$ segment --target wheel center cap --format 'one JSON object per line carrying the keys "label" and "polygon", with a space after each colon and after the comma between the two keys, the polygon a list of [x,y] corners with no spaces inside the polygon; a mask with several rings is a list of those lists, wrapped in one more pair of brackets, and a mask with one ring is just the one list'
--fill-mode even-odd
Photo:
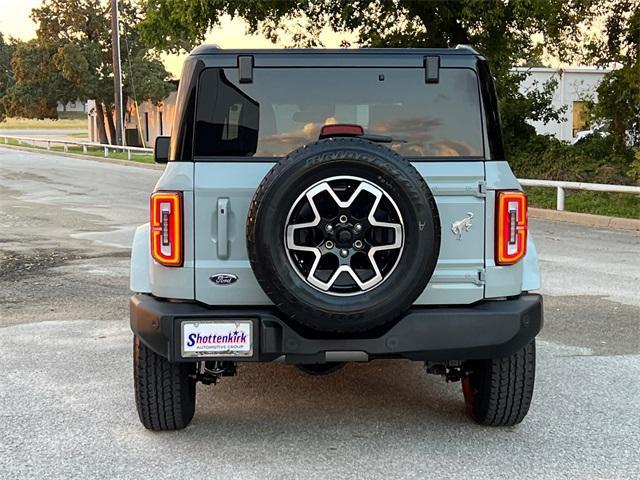
{"label": "wheel center cap", "polygon": [[345,228],[340,230],[337,235],[337,240],[342,244],[346,244],[350,243],[353,237],[352,232],[348,229]]}

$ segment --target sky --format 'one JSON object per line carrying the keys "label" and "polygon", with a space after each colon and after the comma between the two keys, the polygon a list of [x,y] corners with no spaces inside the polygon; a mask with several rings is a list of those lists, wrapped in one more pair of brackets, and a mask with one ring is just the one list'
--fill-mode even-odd
{"label": "sky", "polygon": [[[224,48],[234,48],[238,49],[249,48],[272,48],[281,46],[273,43],[262,35],[251,35],[247,34],[247,23],[238,18],[232,19],[228,16],[221,17],[221,26],[216,28],[209,32],[204,43],[212,43]],[[337,34],[329,29],[324,29],[319,38],[327,48],[339,48],[342,40],[355,40],[355,35]],[[187,55],[168,55],[164,54],[162,57],[166,67],[175,77],[179,76],[181,65]]]}
{"label": "sky", "polygon": [[[43,0],[0,0],[0,30],[6,38],[13,37],[23,40],[35,38],[37,25],[30,18],[31,10],[41,4]],[[247,35],[246,30],[246,23],[239,19],[232,19],[228,17],[223,17],[220,27],[213,30],[207,35],[205,43],[214,43],[223,48],[271,48],[275,45],[262,35]],[[173,55],[163,54],[162,58],[167,69],[175,78],[179,78],[182,64],[186,55]],[[326,31],[320,36],[326,46],[335,48],[339,47],[341,40],[347,38],[345,35],[339,35],[330,31]]]}
{"label": "sky", "polygon": [[35,37],[36,25],[30,18],[31,9],[38,6],[43,2],[40,0],[0,0],[0,12],[3,12],[0,16],[0,31],[6,37],[12,36],[24,40],[30,39]]}

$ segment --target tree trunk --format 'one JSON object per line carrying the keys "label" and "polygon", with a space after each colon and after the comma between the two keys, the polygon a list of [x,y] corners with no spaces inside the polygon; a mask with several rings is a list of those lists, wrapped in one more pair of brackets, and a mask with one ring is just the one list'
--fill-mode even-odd
{"label": "tree trunk", "polygon": [[98,138],[99,143],[104,144],[108,143],[105,127],[105,123],[104,110],[101,102],[96,101],[95,105],[96,111],[96,123]]}
{"label": "tree trunk", "polygon": [[108,104],[105,104],[105,110],[107,118],[108,128],[109,126],[109,133],[110,143],[115,146],[116,142],[116,132],[112,107]]}
{"label": "tree trunk", "polygon": [[613,119],[613,133],[617,147],[621,148],[621,150],[625,150],[626,140],[626,132],[625,123],[623,119],[624,117],[618,114]]}

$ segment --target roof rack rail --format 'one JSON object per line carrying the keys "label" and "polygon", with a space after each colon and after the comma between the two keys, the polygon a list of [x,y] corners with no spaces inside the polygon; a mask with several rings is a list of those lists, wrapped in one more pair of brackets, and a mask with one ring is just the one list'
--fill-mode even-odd
{"label": "roof rack rail", "polygon": [[455,49],[463,49],[468,50],[474,54],[478,54],[479,55],[480,53],[470,45],[466,44],[457,44],[455,47]]}
{"label": "roof rack rail", "polygon": [[198,46],[197,46],[191,50],[190,54],[197,54],[206,52],[208,50],[213,49],[218,50],[222,50],[222,46],[221,48],[218,44],[213,43],[210,43],[206,44],[202,44]]}

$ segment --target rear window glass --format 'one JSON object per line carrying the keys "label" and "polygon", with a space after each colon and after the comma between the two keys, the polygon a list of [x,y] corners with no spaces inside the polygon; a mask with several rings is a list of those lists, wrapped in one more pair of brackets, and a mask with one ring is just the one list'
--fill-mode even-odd
{"label": "rear window glass", "polygon": [[476,74],[470,69],[441,69],[439,84],[425,84],[423,69],[399,68],[255,68],[253,83],[239,83],[237,69],[207,69],[201,73],[198,96],[194,152],[196,156],[283,156],[298,147],[317,140],[322,125],[338,123],[360,124],[369,133],[390,136],[395,140],[390,146],[400,154],[412,157],[480,157],[484,155],[480,103]]}

